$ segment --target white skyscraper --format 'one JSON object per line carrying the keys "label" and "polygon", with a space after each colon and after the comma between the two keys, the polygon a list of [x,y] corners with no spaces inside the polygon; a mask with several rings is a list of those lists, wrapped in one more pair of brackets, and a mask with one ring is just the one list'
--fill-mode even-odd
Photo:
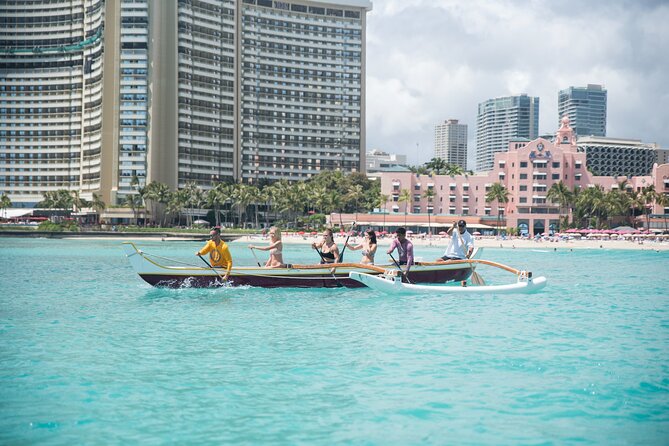
{"label": "white skyscraper", "polygon": [[468,128],[466,124],[459,124],[457,119],[449,119],[443,123],[435,126],[434,151],[434,157],[444,159],[447,163],[458,165],[467,171],[467,138]]}

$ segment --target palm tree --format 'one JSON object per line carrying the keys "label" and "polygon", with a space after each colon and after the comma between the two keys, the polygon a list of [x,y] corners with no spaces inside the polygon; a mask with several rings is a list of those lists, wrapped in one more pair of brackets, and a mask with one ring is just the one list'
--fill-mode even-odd
{"label": "palm tree", "polygon": [[6,214],[5,210],[11,207],[13,205],[12,204],[11,200],[7,194],[3,193],[1,197],[0,198],[0,208],[2,211],[4,219],[5,217],[6,219]]}
{"label": "palm tree", "polygon": [[383,194],[379,195],[378,205],[383,207],[383,222],[382,231],[385,231],[386,211],[386,209],[387,203],[390,197],[389,195],[388,195]]}
{"label": "palm tree", "polygon": [[[563,208],[568,207],[572,200],[572,193],[562,180],[557,183],[553,183],[545,197],[555,203],[556,201],[559,205],[559,216],[560,214],[559,232],[562,232],[562,212]],[[566,217],[568,224],[568,213]]]}
{"label": "palm tree", "polygon": [[655,201],[656,201],[657,195],[655,190],[655,186],[652,184],[641,189],[641,196],[644,203],[644,211],[646,222],[646,230],[650,230],[650,212]]}
{"label": "palm tree", "polygon": [[216,226],[220,226],[220,210],[223,205],[228,201],[230,193],[230,187],[223,183],[217,183],[214,187],[207,192],[207,206],[213,207],[215,216],[215,222]]}
{"label": "palm tree", "polygon": [[92,195],[92,199],[91,204],[92,208],[97,212],[97,224],[100,225],[100,217],[102,212],[106,209],[106,205],[101,196],[94,192]]}
{"label": "palm tree", "polygon": [[600,229],[601,225],[601,218],[606,215],[607,209],[607,204],[603,187],[600,184],[593,187],[589,187],[581,192],[578,197],[577,206],[581,207],[583,215],[595,216],[595,226]]}
{"label": "palm tree", "polygon": [[131,193],[126,195],[125,204],[131,208],[133,215],[134,221],[134,225],[137,226],[138,224],[138,210],[142,205],[143,201],[140,194],[135,194]]}
{"label": "palm tree", "polygon": [[452,177],[461,175],[465,175],[465,170],[460,166],[456,164],[447,164],[446,173],[446,175],[448,175]]}
{"label": "palm tree", "polygon": [[434,157],[429,162],[425,163],[425,167],[433,172],[437,175],[441,175],[442,171],[446,171],[449,165],[443,158]]}
{"label": "palm tree", "polygon": [[499,236],[500,232],[501,215],[503,208],[500,208],[500,205],[508,203],[509,199],[508,197],[509,193],[508,189],[502,184],[503,183],[498,182],[491,185],[490,190],[486,194],[485,199],[486,203],[497,201],[498,210],[497,215],[497,232]]}
{"label": "palm tree", "polygon": [[423,193],[423,197],[427,199],[428,203],[427,207],[428,221],[428,236],[431,236],[431,210],[432,206],[430,206],[436,194],[433,188],[429,188]]}
{"label": "palm tree", "polygon": [[358,202],[364,195],[363,186],[358,184],[356,185],[351,185],[348,190],[344,198],[354,203],[355,218],[356,222],[358,218],[357,214],[358,212]]}
{"label": "palm tree", "polygon": [[402,203],[403,202],[405,203],[405,207],[404,211],[405,215],[405,219],[404,226],[406,227],[407,222],[408,206],[411,201],[412,197],[410,190],[406,189],[402,189],[399,195],[398,202]]}
{"label": "palm tree", "polygon": [[149,201],[151,202],[151,219],[154,225],[156,224],[157,209],[157,205],[161,196],[160,188],[161,188],[160,184],[156,180],[152,181],[142,189],[142,197],[145,201],[145,203]]}
{"label": "palm tree", "polygon": [[656,204],[661,207],[663,208],[662,212],[664,221],[664,230],[666,233],[668,229],[667,222],[667,214],[664,210],[664,207],[665,208],[669,207],[669,195],[664,193],[658,193],[656,199]]}

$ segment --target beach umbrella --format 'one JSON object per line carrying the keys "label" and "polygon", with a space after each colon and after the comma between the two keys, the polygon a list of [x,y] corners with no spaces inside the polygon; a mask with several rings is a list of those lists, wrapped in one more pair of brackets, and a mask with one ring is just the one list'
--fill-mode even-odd
{"label": "beach umbrella", "polygon": [[408,234],[412,234],[415,232],[411,230],[407,230],[406,233]]}
{"label": "beach umbrella", "polygon": [[208,225],[209,223],[209,221],[201,219],[200,219],[193,221],[193,224],[198,225]]}
{"label": "beach umbrella", "polygon": [[317,231],[313,231],[309,234],[313,235],[317,235],[319,233]]}
{"label": "beach umbrella", "polygon": [[[445,235],[448,233],[445,231],[441,231],[437,234],[441,235]],[[476,233],[473,234],[476,235]]]}
{"label": "beach umbrella", "polygon": [[303,231],[299,231],[298,233],[299,235],[303,235],[306,233]]}
{"label": "beach umbrella", "polygon": [[481,233],[477,231],[472,233],[474,234],[472,235],[481,235]]}

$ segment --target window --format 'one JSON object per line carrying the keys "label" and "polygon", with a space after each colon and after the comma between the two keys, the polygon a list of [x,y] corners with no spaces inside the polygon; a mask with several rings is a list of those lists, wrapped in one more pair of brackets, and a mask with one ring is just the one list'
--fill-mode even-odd
{"label": "window", "polygon": [[519,197],[519,203],[527,203],[527,197]]}
{"label": "window", "polygon": [[519,178],[522,179],[520,180],[527,179],[527,174],[525,173],[520,173],[520,174]]}
{"label": "window", "polygon": [[414,187],[415,192],[416,191],[420,191],[421,186],[420,184],[416,184]]}
{"label": "window", "polygon": [[521,161],[520,164],[520,168],[527,168],[528,164],[526,161]]}
{"label": "window", "polygon": [[555,180],[559,180],[560,178],[560,174],[558,173],[553,173],[552,175],[552,179]]}
{"label": "window", "polygon": [[415,194],[413,198],[414,200],[414,202],[419,202],[420,200],[420,196],[419,194]]}
{"label": "window", "polygon": [[552,168],[559,168],[560,166],[560,162],[553,162],[552,164]]}
{"label": "window", "polygon": [[413,212],[414,213],[420,213],[421,211],[421,210],[420,206],[415,206],[414,205],[412,213]]}
{"label": "window", "polygon": [[520,191],[527,191],[527,185],[520,185],[519,188]]}

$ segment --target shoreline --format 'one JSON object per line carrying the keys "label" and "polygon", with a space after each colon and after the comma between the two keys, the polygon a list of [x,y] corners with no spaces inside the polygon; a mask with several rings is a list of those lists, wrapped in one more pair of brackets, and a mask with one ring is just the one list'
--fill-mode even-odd
{"label": "shoreline", "polygon": [[[551,241],[546,239],[537,241],[517,238],[475,237],[475,246],[485,248],[517,249],[556,250],[591,249],[644,250],[669,251],[669,240],[658,241],[654,238],[647,237],[639,238],[636,242],[632,239],[618,240],[598,240],[592,239]],[[4,233],[0,231],[0,237],[82,240],[154,241],[170,242],[175,241],[191,241],[202,242],[208,239],[208,234],[148,233],[70,233],[64,232],[39,234],[32,232],[18,233]],[[408,237],[416,247],[431,247],[444,249],[448,246],[450,238],[446,236],[435,236],[430,239],[421,237]],[[255,244],[268,242],[268,238],[260,234],[250,235],[244,235],[222,234],[225,242],[235,244]],[[283,243],[308,245],[318,240],[319,236],[285,234],[282,238]],[[388,246],[394,240],[392,236],[378,239],[378,246]],[[335,242],[341,247],[346,239],[343,235],[335,234]],[[350,237],[349,242],[354,244],[361,243],[362,237]]]}
{"label": "shoreline", "polygon": [[[597,250],[602,249],[641,250],[669,251],[669,241],[657,242],[653,240],[643,239],[641,243],[630,240],[581,240],[551,241],[545,240],[537,241],[517,238],[507,239],[492,237],[475,237],[475,246],[483,248],[554,250],[585,249]],[[436,236],[431,239],[415,237],[408,239],[417,247],[430,247],[446,249],[451,239],[447,237]],[[282,242],[286,244],[310,244],[317,240],[319,236],[303,236],[283,235]],[[249,243],[254,244],[268,242],[267,238],[260,235],[252,235],[250,236],[243,236],[234,241],[235,244]],[[378,239],[378,246],[389,246],[393,237]],[[340,235],[335,235],[335,242],[341,247],[347,238]],[[362,237],[351,237],[349,243],[361,243]]]}

